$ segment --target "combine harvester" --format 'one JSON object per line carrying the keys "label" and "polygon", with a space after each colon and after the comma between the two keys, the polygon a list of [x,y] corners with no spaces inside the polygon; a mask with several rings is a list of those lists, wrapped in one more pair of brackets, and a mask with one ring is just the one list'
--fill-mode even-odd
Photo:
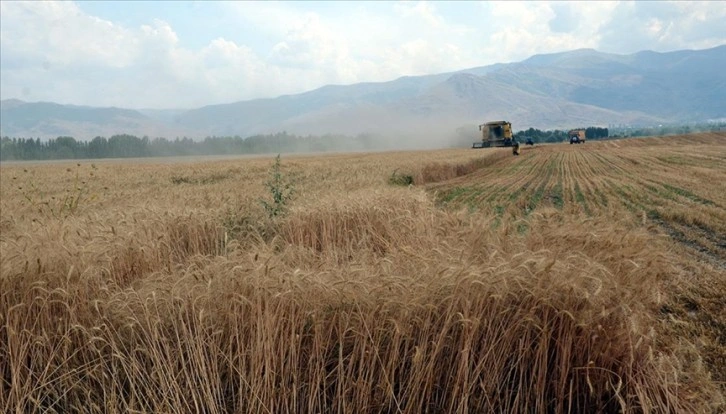
{"label": "combine harvester", "polygon": [[481,142],[474,142],[471,148],[511,147],[513,148],[513,155],[520,155],[519,143],[515,140],[513,136],[511,123],[506,121],[494,121],[479,125],[479,129],[482,133],[482,138]]}

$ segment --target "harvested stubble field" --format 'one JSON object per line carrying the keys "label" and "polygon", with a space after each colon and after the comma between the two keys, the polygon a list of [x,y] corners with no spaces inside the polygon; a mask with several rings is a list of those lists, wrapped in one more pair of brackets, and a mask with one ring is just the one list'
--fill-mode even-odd
{"label": "harvested stubble field", "polygon": [[[506,149],[462,150],[282,157],[282,177],[291,179],[295,193],[285,214],[270,218],[259,201],[271,197],[266,185],[273,162],[270,158],[174,163],[87,162],[3,165],[0,169],[0,409],[4,412],[393,412],[719,412],[725,408],[726,352],[726,134],[696,135],[526,147],[518,158]],[[415,184],[397,187],[388,182],[394,171]]]}

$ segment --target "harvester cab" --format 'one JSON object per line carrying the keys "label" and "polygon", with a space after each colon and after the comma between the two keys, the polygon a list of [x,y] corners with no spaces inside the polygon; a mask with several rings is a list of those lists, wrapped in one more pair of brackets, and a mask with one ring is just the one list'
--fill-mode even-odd
{"label": "harvester cab", "polygon": [[511,123],[504,121],[494,121],[479,125],[479,129],[482,134],[481,142],[477,142],[473,143],[472,148],[508,147],[511,147],[516,142],[513,137]]}

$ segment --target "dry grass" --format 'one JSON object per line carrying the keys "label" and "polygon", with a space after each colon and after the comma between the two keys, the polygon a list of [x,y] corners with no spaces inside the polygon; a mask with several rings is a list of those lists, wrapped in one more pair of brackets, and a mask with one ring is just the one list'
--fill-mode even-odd
{"label": "dry grass", "polygon": [[[295,176],[298,195],[288,215],[274,222],[265,218],[258,203],[271,159],[165,164],[129,163],[8,165],[0,168],[0,409],[9,412],[717,412],[723,409],[726,360],[723,254],[726,154],[723,135],[707,135],[528,148],[517,158],[504,149],[367,154],[283,158],[284,171]],[[87,178],[77,210],[58,214],[57,204],[77,176]],[[414,177],[414,187],[389,187],[386,180],[396,168]]]}

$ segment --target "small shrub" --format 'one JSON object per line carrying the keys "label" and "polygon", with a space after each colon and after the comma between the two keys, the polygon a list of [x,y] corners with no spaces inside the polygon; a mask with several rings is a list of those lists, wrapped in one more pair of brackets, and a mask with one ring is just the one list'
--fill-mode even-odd
{"label": "small shrub", "polygon": [[391,185],[406,186],[414,184],[414,180],[412,175],[404,174],[399,174],[396,169],[389,178],[388,183]]}
{"label": "small shrub", "polygon": [[184,176],[172,176],[170,181],[174,184],[190,184],[194,183],[194,180],[188,177]]}
{"label": "small shrub", "polygon": [[171,182],[178,185],[181,184],[195,184],[200,185],[213,184],[224,180],[230,177],[230,173],[216,172],[207,175],[193,176],[175,175],[171,177]]}
{"label": "small shrub", "polygon": [[259,200],[270,219],[283,215],[287,212],[288,205],[294,195],[294,184],[291,178],[282,173],[280,155],[278,154],[270,171],[270,176],[265,185],[271,196],[272,200],[270,201],[263,199]]}

